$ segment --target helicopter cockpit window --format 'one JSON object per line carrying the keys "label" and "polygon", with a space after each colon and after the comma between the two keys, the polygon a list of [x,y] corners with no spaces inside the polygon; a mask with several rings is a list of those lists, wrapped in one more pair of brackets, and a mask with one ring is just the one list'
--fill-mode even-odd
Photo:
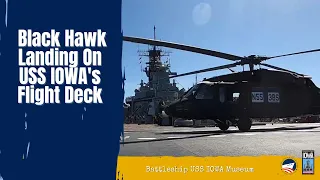
{"label": "helicopter cockpit window", "polygon": [[194,95],[199,86],[200,85],[196,85],[194,86],[188,90],[184,96],[182,97],[186,98],[190,96],[190,95]]}
{"label": "helicopter cockpit window", "polygon": [[206,85],[202,84],[204,85],[200,86],[199,90],[198,90],[196,95],[196,99],[213,99],[213,95],[212,86],[208,85]]}

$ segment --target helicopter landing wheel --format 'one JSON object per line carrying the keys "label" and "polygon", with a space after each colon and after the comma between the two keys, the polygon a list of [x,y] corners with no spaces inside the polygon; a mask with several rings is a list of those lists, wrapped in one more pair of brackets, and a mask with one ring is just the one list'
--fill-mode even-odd
{"label": "helicopter landing wheel", "polygon": [[223,131],[224,131],[228,130],[230,126],[230,122],[228,121],[224,121],[226,122],[222,122],[218,124],[219,129]]}
{"label": "helicopter landing wheel", "polygon": [[240,118],[237,123],[238,129],[241,131],[245,132],[250,130],[252,125],[252,120],[249,118]]}

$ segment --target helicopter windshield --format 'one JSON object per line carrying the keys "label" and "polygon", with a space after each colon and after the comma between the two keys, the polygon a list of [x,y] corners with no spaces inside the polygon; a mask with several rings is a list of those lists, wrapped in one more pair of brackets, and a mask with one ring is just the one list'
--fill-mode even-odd
{"label": "helicopter windshield", "polygon": [[202,85],[198,88],[197,93],[195,98],[198,99],[213,99],[213,92],[214,90],[212,86],[210,85],[204,84],[200,84]]}
{"label": "helicopter windshield", "polygon": [[190,95],[194,95],[197,90],[199,86],[198,84],[194,86],[189,89],[183,97],[184,98],[186,98],[190,96]]}

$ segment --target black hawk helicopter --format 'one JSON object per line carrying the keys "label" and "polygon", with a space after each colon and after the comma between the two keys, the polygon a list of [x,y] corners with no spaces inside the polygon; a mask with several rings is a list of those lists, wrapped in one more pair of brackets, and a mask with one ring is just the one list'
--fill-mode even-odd
{"label": "black hawk helicopter", "polygon": [[[129,42],[159,46],[192,52],[222,58],[234,62],[229,64],[186,73],[170,76],[172,78],[212,71],[224,69],[229,69],[233,67],[240,66],[249,65],[250,70],[241,72],[228,74],[207,79],[193,86],[178,100],[172,103],[165,108],[165,113],[172,117],[200,120],[205,119],[210,119],[215,121],[221,130],[227,130],[231,124],[236,125],[240,131],[249,131],[252,125],[252,119],[257,118],[274,118],[295,117],[308,114],[320,114],[320,90],[313,82],[310,77],[285,69],[264,63],[262,62],[276,58],[320,51],[320,49],[293,53],[269,57],[252,55],[243,57],[201,48],[191,46],[168,42],[135,37],[124,36],[123,40]],[[262,65],[275,70],[259,69],[254,69],[254,65]]]}

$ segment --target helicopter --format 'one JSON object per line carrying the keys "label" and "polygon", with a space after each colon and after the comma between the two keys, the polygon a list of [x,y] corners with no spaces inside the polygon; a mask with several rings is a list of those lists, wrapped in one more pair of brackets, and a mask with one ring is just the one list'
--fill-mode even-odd
{"label": "helicopter", "polygon": [[[231,125],[237,126],[240,131],[249,131],[252,126],[252,119],[259,118],[276,118],[295,117],[310,114],[320,114],[320,90],[313,82],[309,76],[285,69],[265,63],[266,60],[284,57],[315,52],[319,52],[320,49],[317,49],[269,57],[253,55],[243,57],[207,49],[181,44],[164,41],[148,39],[139,37],[123,36],[123,40],[128,42],[135,43],[166,47],[225,59],[233,62],[233,63],[170,76],[169,78],[174,78],[224,69],[230,69],[234,67],[248,65],[250,70],[239,72],[235,72],[210,78],[198,83],[192,87],[179,99],[165,107],[164,112],[170,117],[201,120],[211,119],[215,121],[218,127],[223,131],[228,130]],[[274,70],[264,69],[254,69],[256,65],[272,68]]]}

